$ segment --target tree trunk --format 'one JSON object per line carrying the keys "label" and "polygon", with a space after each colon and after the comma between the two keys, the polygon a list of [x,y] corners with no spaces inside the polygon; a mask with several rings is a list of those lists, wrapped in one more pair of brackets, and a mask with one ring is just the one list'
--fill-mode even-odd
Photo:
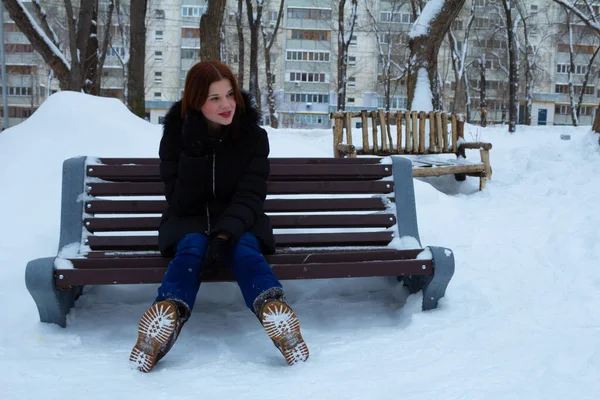
{"label": "tree trunk", "polygon": [[104,28],[102,42],[102,47],[100,51],[100,56],[98,60],[97,75],[98,79],[94,82],[93,93],[100,94],[101,90],[101,84],[103,73],[103,68],[107,54],[108,48],[109,43],[111,39],[111,35],[112,17],[114,9],[114,2],[115,1],[111,0],[108,7]]}
{"label": "tree trunk", "polygon": [[356,20],[357,0],[351,0],[352,10],[347,30],[345,26],[345,10],[346,0],[340,0],[338,7],[338,46],[337,69],[337,111],[344,111],[345,109],[347,81],[347,71],[348,49]]}
{"label": "tree trunk", "polygon": [[221,60],[221,36],[220,36],[226,1],[224,0],[208,0],[207,2],[208,6],[205,13],[201,16],[200,23],[200,61]]}
{"label": "tree trunk", "polygon": [[480,123],[482,127],[487,127],[487,114],[486,91],[486,76],[485,72],[486,66],[485,54],[483,54],[480,59],[480,93]]}
{"label": "tree trunk", "polygon": [[130,55],[128,71],[129,71],[128,88],[128,95],[127,102],[130,109],[133,113],[141,118],[145,118],[145,50],[146,32],[145,21],[147,8],[147,4],[146,0],[131,0],[130,7]]}
{"label": "tree trunk", "polygon": [[[428,2],[420,16],[414,25],[409,42],[410,52],[410,58],[407,83],[408,109],[412,110],[418,75],[423,70],[422,76],[428,78],[428,82],[431,93],[435,92],[436,67],[438,54],[440,46],[453,21],[463,7],[465,0],[445,0],[441,8],[437,14],[428,12],[428,8],[435,9],[436,2]],[[415,28],[419,23],[428,28],[427,34],[419,34],[419,32],[415,32]],[[422,16],[428,17],[435,14],[431,20],[425,20]],[[431,103],[431,109],[433,109],[433,103]],[[418,110],[421,111],[431,111],[429,110]]]}
{"label": "tree trunk", "polygon": [[98,15],[98,0],[89,2],[93,4],[92,15],[92,20],[97,22],[90,24],[90,33],[88,37],[86,52],[86,57],[83,61],[84,81],[83,86],[84,92],[93,95],[99,95],[99,90],[101,78],[98,74],[98,67],[99,61],[98,54],[99,44],[97,35],[98,33],[97,27]]}
{"label": "tree trunk", "polygon": [[243,11],[243,0],[238,0],[238,7],[236,15],[236,25],[238,40],[238,84],[241,89],[244,85],[245,46],[243,27],[242,19]]}
{"label": "tree trunk", "polygon": [[261,30],[263,41],[266,72],[267,98],[267,103],[269,110],[269,116],[270,126],[275,129],[279,128],[279,124],[276,112],[276,107],[273,86],[273,82],[274,74],[272,73],[270,56],[272,47],[276,39],[280,24],[284,11],[285,0],[281,0],[277,20],[272,32],[270,41],[262,23],[261,25]]}
{"label": "tree trunk", "polygon": [[518,120],[518,100],[517,98],[519,82],[518,73],[518,52],[515,34],[513,27],[514,22],[512,13],[513,8],[511,0],[502,0],[503,5],[506,18],[506,25],[508,40],[509,64],[509,132],[513,133],[516,131],[516,127]]}
{"label": "tree trunk", "polygon": [[259,40],[259,32],[262,16],[263,2],[259,0],[255,14],[253,10],[252,0],[246,0],[248,18],[250,30],[250,64],[249,87],[249,92],[255,99],[260,112],[260,110],[262,105],[260,95],[258,77],[258,62]]}
{"label": "tree trunk", "polygon": [[130,46],[129,45],[130,39],[127,35],[126,25],[124,11],[121,5],[120,0],[115,0],[115,4],[117,11],[117,21],[121,38],[122,45],[125,53],[123,57],[117,53],[119,61],[121,62],[123,70],[123,85],[124,91],[123,95],[123,99],[126,103],[129,98],[128,84],[129,80],[129,63],[130,55],[129,50]]}

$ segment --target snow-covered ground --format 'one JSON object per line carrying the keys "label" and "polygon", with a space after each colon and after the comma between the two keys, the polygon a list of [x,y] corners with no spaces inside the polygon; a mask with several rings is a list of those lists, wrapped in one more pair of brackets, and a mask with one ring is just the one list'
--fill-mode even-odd
{"label": "snow-covered ground", "polygon": [[[600,154],[596,138],[587,127],[522,127],[512,136],[503,128],[468,127],[467,138],[492,142],[493,179],[481,193],[474,178],[458,184],[450,177],[415,182],[420,231],[423,244],[449,247],[456,253],[456,273],[438,309],[422,313],[420,294],[409,297],[393,279],[381,278],[284,282],[288,297],[299,317],[312,357],[303,365],[288,367],[243,302],[235,283],[204,284],[193,314],[172,352],[148,375],[130,369],[127,359],[135,339],[138,319],[154,298],[156,285],[88,287],[69,315],[67,329],[39,322],[35,304],[25,288],[24,269],[29,259],[56,255],[59,234],[61,162],[76,155],[115,156],[156,156],[161,129],[131,115],[119,101],[63,92],[52,96],[29,120],[0,134],[0,273],[2,309],[0,335],[0,399],[62,399],[71,395],[92,399],[464,399],[598,399],[600,395],[600,216]],[[269,130],[273,156],[330,156],[332,143],[330,130]],[[571,133],[571,141],[560,140],[560,133]],[[468,156],[479,159],[476,150]]]}

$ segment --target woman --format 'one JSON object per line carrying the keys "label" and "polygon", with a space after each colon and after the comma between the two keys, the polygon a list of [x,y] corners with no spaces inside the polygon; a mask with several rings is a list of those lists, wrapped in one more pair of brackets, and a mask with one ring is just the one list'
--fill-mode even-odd
{"label": "woman", "polygon": [[159,230],[159,249],[164,256],[174,255],[168,267],[154,303],[142,316],[138,330],[138,338],[129,359],[141,372],[149,372],[174,344],[182,327],[191,314],[202,279],[215,275],[220,268],[231,268],[241,290],[246,304],[256,315],[271,339],[290,365],[308,358],[309,352],[301,334],[297,317],[285,301],[282,287],[263,255],[275,253],[275,244],[271,224],[263,209],[270,166],[268,158],[269,146],[267,132],[258,125],[260,117],[247,95],[240,92],[233,74],[227,66],[217,60],[195,64],[187,74],[182,101],[175,103],[165,117],[163,135],[160,145],[160,174],[165,186],[165,195],[168,205],[163,214]]}

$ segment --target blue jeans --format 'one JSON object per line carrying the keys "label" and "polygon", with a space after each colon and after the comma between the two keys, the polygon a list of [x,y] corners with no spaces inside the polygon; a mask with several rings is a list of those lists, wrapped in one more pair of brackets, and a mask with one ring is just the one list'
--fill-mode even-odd
{"label": "blue jeans", "polygon": [[[201,281],[199,277],[208,246],[208,239],[206,235],[198,233],[185,235],[177,244],[175,256],[169,265],[158,291],[156,302],[168,299],[178,300],[184,303],[192,310]],[[230,266],[240,288],[246,304],[253,311],[253,302],[260,294],[273,287],[282,287],[261,252],[259,243],[256,237],[250,233],[244,233],[232,250],[230,262]]]}

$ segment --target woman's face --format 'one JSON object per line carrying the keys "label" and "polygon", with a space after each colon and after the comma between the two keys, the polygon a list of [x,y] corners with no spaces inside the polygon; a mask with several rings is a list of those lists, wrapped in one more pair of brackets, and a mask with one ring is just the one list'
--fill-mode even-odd
{"label": "woman's face", "polygon": [[236,102],[233,89],[231,83],[227,78],[222,80],[213,82],[209,88],[207,100],[201,108],[201,111],[207,120],[210,127],[215,128],[220,128],[220,126],[231,124],[235,113],[236,106]]}

